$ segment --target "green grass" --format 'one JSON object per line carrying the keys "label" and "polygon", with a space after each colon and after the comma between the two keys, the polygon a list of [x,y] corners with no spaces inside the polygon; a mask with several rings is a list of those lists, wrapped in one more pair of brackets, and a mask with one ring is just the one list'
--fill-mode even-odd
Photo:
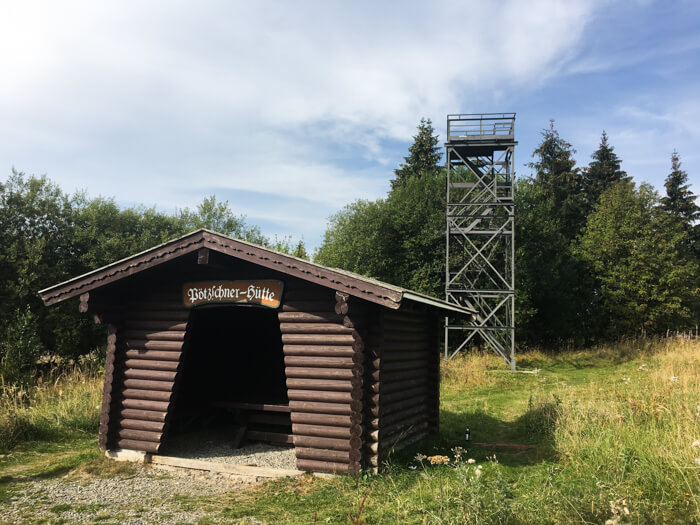
{"label": "green grass", "polygon": [[[700,452],[690,445],[700,437],[700,341],[669,340],[636,342],[557,355],[533,352],[519,356],[520,367],[540,370],[538,374],[510,374],[495,357],[475,355],[452,361],[443,368],[440,439],[429,439],[391,457],[382,474],[351,477],[285,479],[268,482],[249,490],[210,497],[171,496],[168,504],[207,513],[200,523],[234,522],[249,518],[284,524],[345,523],[347,513],[355,515],[366,495],[360,520],[365,524],[510,523],[602,523],[611,518],[623,524],[627,508],[631,523],[697,523],[700,519],[700,467],[694,463]],[[25,481],[38,476],[121,476],[124,466],[98,456],[95,435],[69,422],[74,420],[64,402],[64,412],[50,432],[52,440],[22,442],[0,461],[0,501],[13,490],[9,482]],[[463,432],[469,425],[474,442],[531,444],[535,448],[519,451],[469,447],[461,461],[455,460],[454,447],[464,446]],[[447,455],[451,460],[448,466],[413,459],[419,453],[426,456]],[[79,413],[86,406],[76,402],[74,406]]]}

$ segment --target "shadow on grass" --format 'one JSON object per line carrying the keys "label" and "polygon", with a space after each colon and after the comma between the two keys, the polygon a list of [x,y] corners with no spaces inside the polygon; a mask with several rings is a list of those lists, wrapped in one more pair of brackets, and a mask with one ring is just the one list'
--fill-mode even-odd
{"label": "shadow on grass", "polygon": [[[539,464],[545,461],[554,461],[558,458],[553,437],[560,413],[558,400],[542,401],[531,398],[527,411],[514,421],[504,421],[491,416],[482,411],[460,412],[441,411],[441,431],[439,437],[429,437],[392,455],[392,462],[398,466],[407,466],[412,463],[416,454],[453,456],[452,449],[459,447],[466,449],[468,456],[482,462],[489,456],[496,454],[500,463],[510,466],[522,466]],[[523,445],[529,445],[533,448],[522,450],[517,448],[472,446],[465,440],[465,429],[470,428],[472,442]]]}

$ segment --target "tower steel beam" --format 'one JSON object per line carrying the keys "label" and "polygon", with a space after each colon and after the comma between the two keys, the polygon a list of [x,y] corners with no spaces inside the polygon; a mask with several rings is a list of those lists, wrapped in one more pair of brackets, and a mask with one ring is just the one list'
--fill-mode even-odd
{"label": "tower steel beam", "polygon": [[487,114],[455,114],[447,116],[446,166],[447,174],[446,225],[446,260],[445,291],[446,300],[455,304],[473,306],[478,312],[471,324],[445,322],[445,359],[449,360],[462,350],[472,345],[487,345],[515,369],[515,342],[514,337],[515,289],[514,271],[515,241],[513,189],[514,177],[514,149],[517,143],[514,139],[515,113],[491,113]]}

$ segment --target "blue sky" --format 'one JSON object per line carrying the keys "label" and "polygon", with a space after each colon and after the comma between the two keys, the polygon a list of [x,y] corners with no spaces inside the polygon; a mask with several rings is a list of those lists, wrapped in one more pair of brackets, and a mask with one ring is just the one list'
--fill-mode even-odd
{"label": "blue sky", "polygon": [[674,147],[678,150],[695,192],[700,192],[700,3],[693,1],[613,1],[297,2],[250,1],[38,2],[3,2],[0,17],[0,169],[47,175],[68,191],[85,188],[91,196],[113,197],[124,206],[143,204],[167,211],[194,205],[213,193],[268,234],[302,237],[312,248],[320,244],[328,216],[356,199],[385,197],[393,169],[403,160],[421,117],[431,118],[442,138],[447,113],[516,112],[516,174],[526,177],[531,154],[551,118],[562,136],[576,147],[579,164],[587,165],[604,129],[629,174],[662,190]]}

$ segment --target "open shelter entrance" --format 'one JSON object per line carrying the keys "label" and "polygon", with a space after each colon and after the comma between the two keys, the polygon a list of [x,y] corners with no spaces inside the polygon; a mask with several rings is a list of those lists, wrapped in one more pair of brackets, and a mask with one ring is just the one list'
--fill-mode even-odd
{"label": "open shelter entrance", "polygon": [[190,315],[185,343],[181,382],[175,396],[171,429],[164,443],[164,452],[168,451],[168,444],[186,439],[186,435],[202,433],[229,441],[234,450],[246,442],[261,441],[275,443],[291,443],[291,423],[285,376],[283,349],[277,311],[268,308],[248,305],[218,306],[205,305],[194,308]]}

